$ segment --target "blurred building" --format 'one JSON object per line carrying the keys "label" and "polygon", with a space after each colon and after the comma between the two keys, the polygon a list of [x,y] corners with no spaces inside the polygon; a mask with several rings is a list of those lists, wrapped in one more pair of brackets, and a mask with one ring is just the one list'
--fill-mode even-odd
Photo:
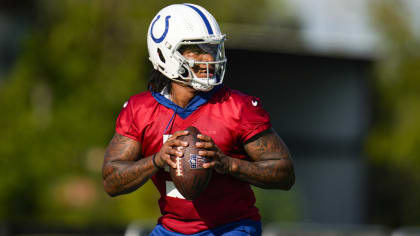
{"label": "blurred building", "polygon": [[34,8],[33,7],[33,1],[29,0],[0,0],[0,81],[10,70],[15,60],[19,50],[19,46],[23,39],[26,32],[24,31],[28,28],[30,20],[33,15]]}
{"label": "blurred building", "polygon": [[[378,51],[376,35],[369,25],[368,1],[360,0],[350,2],[346,1],[326,0],[318,1],[301,0],[287,2],[290,8],[294,10],[297,24],[292,27],[248,26],[222,25],[222,29],[227,29],[228,69],[225,82],[232,87],[262,98],[263,106],[271,113],[273,126],[288,145],[294,158],[297,178],[296,185],[292,191],[298,199],[301,222],[329,224],[366,224],[368,220],[368,180],[366,158],[363,154],[363,144],[371,119],[372,103],[371,98],[372,66]],[[271,1],[275,10],[277,2]]]}
{"label": "blurred building", "polygon": [[366,191],[367,185],[365,158],[362,154],[362,147],[369,123],[371,106],[369,87],[371,82],[369,77],[371,61],[367,59],[305,54],[292,54],[279,51],[270,52],[248,49],[235,49],[231,46],[227,53],[229,61],[228,71],[226,77],[226,84],[247,93],[262,98],[263,105],[271,115],[273,126],[289,146],[295,162],[297,179],[294,190],[300,198],[303,220],[307,222],[360,224],[365,222],[366,213]]}

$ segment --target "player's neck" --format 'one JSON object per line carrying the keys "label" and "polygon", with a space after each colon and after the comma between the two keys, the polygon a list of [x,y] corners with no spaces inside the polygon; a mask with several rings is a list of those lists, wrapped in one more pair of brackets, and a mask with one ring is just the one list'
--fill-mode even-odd
{"label": "player's neck", "polygon": [[173,82],[171,86],[171,90],[170,93],[172,102],[173,102],[177,105],[183,108],[185,108],[194,97],[196,95],[197,91],[190,87],[182,84],[175,83]]}

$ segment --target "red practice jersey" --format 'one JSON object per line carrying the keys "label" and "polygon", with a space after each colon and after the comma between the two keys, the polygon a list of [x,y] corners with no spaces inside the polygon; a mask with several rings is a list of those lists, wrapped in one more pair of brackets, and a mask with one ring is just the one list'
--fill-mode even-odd
{"label": "red practice jersey", "polygon": [[[211,137],[219,148],[227,155],[234,158],[249,160],[243,146],[244,142],[259,133],[271,127],[269,115],[262,107],[259,99],[225,87],[220,87],[208,98],[196,100],[194,104],[183,109],[177,106],[158,93],[145,92],[132,96],[124,106],[117,120],[116,132],[137,141],[141,144],[141,156],[146,157],[158,152],[163,144],[164,138],[178,130],[183,130],[190,126],[196,126],[202,133]],[[254,194],[249,184],[228,174],[218,174],[215,170],[207,187],[196,200],[192,201],[184,199],[175,188],[168,171],[162,169],[151,178],[162,196],[158,201],[162,215],[159,219],[159,223],[169,230],[185,234],[191,234],[216,227],[231,222],[245,219],[260,220],[260,216],[256,207]]]}

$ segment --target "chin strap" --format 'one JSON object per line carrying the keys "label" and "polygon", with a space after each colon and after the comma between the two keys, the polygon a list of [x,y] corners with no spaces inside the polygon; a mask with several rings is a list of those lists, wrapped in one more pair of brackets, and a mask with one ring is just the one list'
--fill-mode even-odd
{"label": "chin strap", "polygon": [[210,86],[199,84],[201,83],[191,82],[191,85],[195,90],[203,92],[207,92],[213,89],[214,87],[215,86],[209,85]]}

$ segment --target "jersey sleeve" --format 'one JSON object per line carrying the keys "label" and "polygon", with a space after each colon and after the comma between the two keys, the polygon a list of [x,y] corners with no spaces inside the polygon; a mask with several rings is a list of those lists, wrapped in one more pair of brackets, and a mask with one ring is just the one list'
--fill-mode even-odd
{"label": "jersey sleeve", "polygon": [[125,103],[124,104],[122,109],[117,119],[116,126],[116,132],[124,136],[128,137],[137,141],[139,141],[139,131],[135,123],[133,112],[132,103],[131,99]]}
{"label": "jersey sleeve", "polygon": [[271,123],[269,114],[263,109],[260,99],[256,97],[250,96],[245,99],[241,112],[240,133],[240,138],[242,142],[244,142],[251,138],[255,135],[270,128],[271,128]]}

